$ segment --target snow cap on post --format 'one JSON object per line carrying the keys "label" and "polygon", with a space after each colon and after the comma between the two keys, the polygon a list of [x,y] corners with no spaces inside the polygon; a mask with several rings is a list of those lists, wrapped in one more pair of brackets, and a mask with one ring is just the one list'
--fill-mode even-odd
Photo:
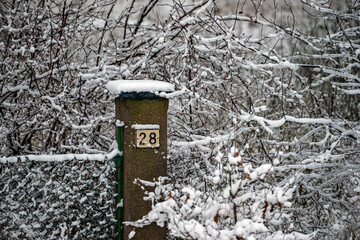
{"label": "snow cap on post", "polygon": [[166,98],[166,94],[174,92],[174,86],[167,82],[151,80],[117,80],[113,81],[109,81],[106,87],[110,94],[117,98],[136,99],[147,99]]}

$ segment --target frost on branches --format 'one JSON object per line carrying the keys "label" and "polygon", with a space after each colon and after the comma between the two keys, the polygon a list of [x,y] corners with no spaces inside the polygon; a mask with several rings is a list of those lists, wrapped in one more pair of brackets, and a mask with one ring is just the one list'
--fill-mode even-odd
{"label": "frost on branches", "polygon": [[168,226],[170,236],[188,239],[323,239],[354,239],[359,235],[360,133],[360,80],[359,75],[360,47],[359,24],[360,4],[357,0],[335,1],[306,0],[252,1],[173,1],[169,0],[125,1],[118,5],[116,1],[54,1],[1,2],[1,55],[0,138],[2,155],[74,152],[84,153],[108,151],[113,132],[113,104],[104,87],[109,80],[130,79],[153,79],[174,84],[177,91],[165,96],[172,98],[169,113],[169,135],[168,178],[155,181],[156,191],[145,193],[148,200],[153,202],[153,210],[137,222],[127,223],[139,226],[153,222]]}
{"label": "frost on branches", "polygon": [[[126,74],[130,76],[149,76],[174,83],[179,91],[168,96],[174,98],[170,111],[169,152],[169,170],[170,184],[157,183],[157,191],[147,194],[154,204],[153,211],[133,225],[139,226],[153,222],[163,225],[167,220],[170,235],[188,239],[309,239],[315,236],[320,239],[355,238],[358,233],[359,193],[356,187],[359,183],[359,149],[359,59],[358,24],[359,4],[355,1],[349,1],[345,4],[334,4],[312,1],[280,1],[271,5],[261,2],[254,2],[255,9],[240,1],[229,15],[222,14],[222,5],[211,1],[182,4],[175,2],[170,11],[170,18],[150,28],[158,33],[133,45],[139,55],[131,58]],[[286,9],[286,15],[283,19],[278,15],[282,9]],[[275,15],[270,14],[267,8],[273,8]]]}
{"label": "frost on branches", "polygon": [[0,1],[0,89],[1,93],[0,100],[0,151],[2,155],[14,155],[48,153],[103,153],[108,152],[112,137],[107,130],[114,116],[107,94],[103,89],[109,78],[116,76],[118,67],[104,66],[96,62],[95,56],[99,53],[96,47],[102,40],[96,23],[106,17],[104,8],[112,3],[108,1],[80,1],[35,1]]}
{"label": "frost on branches", "polygon": [[[214,157],[208,160],[206,164],[209,172],[197,186],[192,184],[179,188],[178,183],[172,184],[163,184],[165,178],[155,183],[156,188],[153,193],[149,193],[147,199],[156,202],[147,216],[135,223],[128,223],[137,226],[142,226],[155,222],[161,226],[167,223],[171,235],[187,239],[296,239],[309,239],[314,235],[307,235],[294,232],[284,234],[281,229],[285,226],[289,229],[293,228],[291,218],[291,211],[287,210],[292,206],[290,200],[295,190],[293,181],[277,186],[271,183],[276,179],[276,174],[271,164],[263,164],[253,169],[252,164],[240,157],[245,154],[232,147],[226,157],[222,150],[221,144],[214,153]],[[163,201],[157,202],[161,198]]]}

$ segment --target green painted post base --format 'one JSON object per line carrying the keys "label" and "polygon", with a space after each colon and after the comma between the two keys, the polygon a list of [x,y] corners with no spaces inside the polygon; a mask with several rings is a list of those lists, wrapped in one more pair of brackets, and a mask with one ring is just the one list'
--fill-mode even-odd
{"label": "green painted post base", "polygon": [[[120,240],[122,239],[121,229],[122,223],[122,216],[121,211],[122,213],[122,207],[119,206],[121,202],[122,197],[121,182],[121,167],[123,158],[122,155],[120,155],[116,157],[116,161],[117,183],[117,191],[118,195],[116,200],[116,204],[117,208],[116,209],[118,222],[117,223],[117,227],[116,227],[118,235],[117,239]],[[117,127],[117,135],[118,149],[121,154],[122,149],[121,146],[121,137],[122,127]]]}

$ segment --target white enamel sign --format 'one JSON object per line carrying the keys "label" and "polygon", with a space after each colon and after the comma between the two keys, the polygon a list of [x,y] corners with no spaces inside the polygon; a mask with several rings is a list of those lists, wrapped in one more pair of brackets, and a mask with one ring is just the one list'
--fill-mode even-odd
{"label": "white enamel sign", "polygon": [[140,130],[136,130],[136,147],[139,148],[155,148],[160,147],[159,136],[159,129],[138,129]]}

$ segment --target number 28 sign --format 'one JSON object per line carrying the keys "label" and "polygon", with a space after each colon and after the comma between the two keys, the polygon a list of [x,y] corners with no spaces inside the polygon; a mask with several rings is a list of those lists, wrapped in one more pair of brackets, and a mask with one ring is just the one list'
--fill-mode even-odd
{"label": "number 28 sign", "polygon": [[159,136],[159,129],[137,129],[136,132],[136,147],[139,148],[155,148],[160,147]]}

